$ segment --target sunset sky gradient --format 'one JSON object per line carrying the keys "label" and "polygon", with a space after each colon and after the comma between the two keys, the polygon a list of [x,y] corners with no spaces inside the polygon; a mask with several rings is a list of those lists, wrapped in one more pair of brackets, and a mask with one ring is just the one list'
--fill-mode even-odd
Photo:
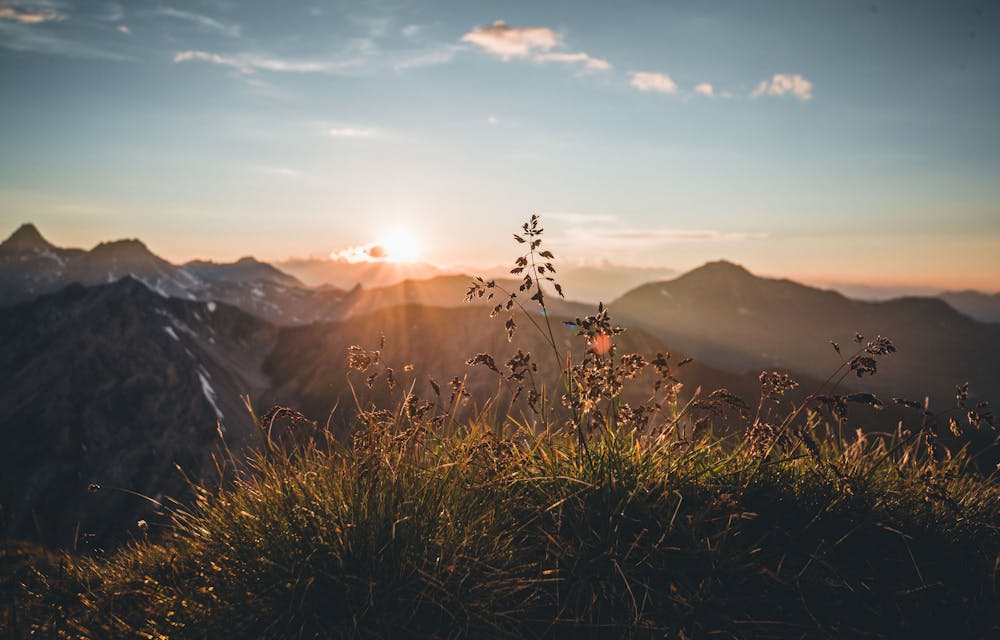
{"label": "sunset sky gradient", "polygon": [[128,3],[0,0],[0,236],[31,220],[56,244],[87,246],[108,238],[139,237],[167,259],[324,255],[367,244],[403,229],[419,237],[425,259],[439,264],[492,265],[508,258],[510,233],[531,212],[543,215],[551,248],[564,259],[689,268],[716,257],[734,260],[757,272],[812,280],[1000,291],[1000,7],[990,3],[944,2],[382,2],[137,1]]}

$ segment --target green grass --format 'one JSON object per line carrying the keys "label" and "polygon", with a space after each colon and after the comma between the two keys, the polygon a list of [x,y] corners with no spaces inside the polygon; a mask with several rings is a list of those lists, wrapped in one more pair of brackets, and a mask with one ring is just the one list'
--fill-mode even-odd
{"label": "green grass", "polygon": [[930,459],[917,438],[900,435],[848,440],[818,436],[819,451],[790,446],[766,454],[710,436],[690,442],[669,429],[655,436],[624,432],[591,436],[588,459],[574,434],[521,432],[501,441],[481,425],[433,430],[397,418],[366,427],[352,446],[330,441],[272,448],[253,457],[224,490],[202,490],[194,503],[175,512],[172,525],[105,558],[47,555],[18,567],[6,584],[9,596],[2,622],[11,636],[121,638],[506,637],[988,637],[1000,631],[996,568],[1000,555],[1000,491],[996,482],[973,471],[964,453],[945,460]]}

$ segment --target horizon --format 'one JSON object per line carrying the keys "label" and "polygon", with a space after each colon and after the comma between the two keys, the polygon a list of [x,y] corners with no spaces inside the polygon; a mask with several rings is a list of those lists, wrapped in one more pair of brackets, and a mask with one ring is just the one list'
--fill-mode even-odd
{"label": "horizon", "polygon": [[[296,270],[288,268],[293,264],[328,261],[332,263],[347,264],[388,265],[398,272],[396,277],[390,277],[384,282],[371,284],[372,289],[408,280],[425,280],[437,277],[484,275],[488,277],[507,277],[508,265],[497,264],[477,267],[470,265],[440,265],[426,262],[380,258],[358,261],[347,259],[341,251],[309,256],[287,256],[278,260],[264,260],[251,254],[246,254],[230,260],[219,260],[203,257],[194,257],[183,260],[177,260],[161,254],[141,238],[109,238],[88,246],[63,245],[54,241],[32,222],[25,222],[5,236],[0,233],[0,244],[25,229],[33,230],[44,240],[57,248],[90,251],[100,245],[137,241],[151,253],[177,266],[199,262],[231,264],[244,260],[253,260],[276,267],[286,273]],[[851,299],[874,301],[911,297],[934,297],[941,294],[971,292],[1000,295],[1000,291],[981,290],[970,288],[957,288],[949,289],[901,284],[841,281],[826,281],[822,279],[795,279],[783,274],[757,272],[751,266],[724,258],[716,258],[682,269],[665,265],[655,266],[638,266],[611,262],[605,259],[594,262],[582,261],[563,266],[563,270],[583,269],[604,270],[611,272],[628,270],[633,274],[638,273],[663,274],[659,277],[651,276],[626,286],[621,282],[613,288],[619,295],[648,283],[667,282],[703,267],[718,263],[728,263],[747,270],[755,277],[770,279],[789,279],[810,287],[836,291]],[[570,289],[568,299],[583,302],[598,302],[598,297],[584,295],[575,297]],[[332,282],[302,282],[306,287],[321,287]],[[435,271],[428,273],[422,267],[429,267]],[[356,284],[366,285],[359,280]]]}
{"label": "horizon", "polygon": [[11,231],[30,220],[56,245],[91,247],[102,241],[134,237],[174,264],[202,258],[228,263],[248,254],[267,262],[342,252],[358,256],[392,237],[413,244],[396,248],[416,261],[488,270],[506,262],[508,227],[537,212],[549,228],[548,243],[565,264],[593,263],[685,271],[718,258],[743,265],[755,273],[840,289],[869,287],[915,291],[1000,290],[1000,85],[994,72],[1000,57],[1000,11],[972,3],[888,2],[809,7],[794,3],[600,7],[561,2],[492,6],[486,3],[294,4],[199,2],[81,4],[56,0],[0,1],[0,79],[15,90],[0,106],[0,227]]}

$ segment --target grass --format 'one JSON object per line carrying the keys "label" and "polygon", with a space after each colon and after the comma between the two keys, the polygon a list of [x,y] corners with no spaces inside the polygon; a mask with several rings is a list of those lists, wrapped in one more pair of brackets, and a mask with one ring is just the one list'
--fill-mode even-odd
{"label": "grass", "polygon": [[[784,374],[764,371],[756,410],[723,389],[679,404],[677,369],[666,355],[616,354],[615,338],[624,330],[612,324],[606,309],[574,323],[589,349],[576,361],[555,342],[539,281],[555,283],[552,253],[540,249],[542,229],[533,217],[516,239],[528,249],[515,263],[514,274],[525,279],[517,292],[480,278],[468,295],[499,299],[493,315],[510,313],[504,328],[513,339],[518,310],[545,340],[559,371],[559,394],[546,391],[536,360],[522,351],[501,365],[488,354],[475,354],[468,362],[499,377],[496,397],[469,398],[461,378],[434,387],[436,399],[424,400],[399,385],[380,349],[351,348],[351,366],[361,374],[354,435],[340,439],[291,410],[277,408],[260,419],[262,446],[243,460],[231,454],[217,486],[195,485],[195,501],[171,507],[166,525],[140,523],[135,541],[105,558],[19,547],[3,549],[3,630],[8,637],[187,638],[663,637],[688,638],[996,637],[1000,632],[1000,484],[968,447],[946,447],[939,431],[986,433],[994,424],[988,406],[969,406],[968,389],[958,389],[956,410],[935,416],[917,403],[899,399],[896,404],[915,413],[892,434],[846,431],[847,405],[884,406],[870,393],[837,394],[844,377],[871,375],[895,349],[888,339],[858,340],[857,352],[845,355],[825,385],[796,405],[781,404],[796,383]],[[366,386],[399,398],[393,409],[361,400]],[[650,384],[646,401],[626,403],[625,386]],[[965,412],[968,428],[953,417]],[[524,305],[541,307],[534,317]]]}
{"label": "grass", "polygon": [[330,440],[275,447],[253,457],[227,489],[202,491],[194,504],[175,510],[172,525],[107,557],[51,556],[19,568],[4,622],[9,633],[45,637],[247,638],[252,637],[690,637],[988,637],[1000,630],[996,573],[1000,550],[1000,492],[995,481],[970,470],[965,454],[939,461],[900,435],[843,440],[820,438],[818,454],[773,451],[766,457],[722,439],[685,440],[670,430],[654,436],[622,431],[591,439],[589,460],[572,434],[521,432],[502,441],[478,424],[436,433],[415,427],[403,418],[367,427],[352,445]]}

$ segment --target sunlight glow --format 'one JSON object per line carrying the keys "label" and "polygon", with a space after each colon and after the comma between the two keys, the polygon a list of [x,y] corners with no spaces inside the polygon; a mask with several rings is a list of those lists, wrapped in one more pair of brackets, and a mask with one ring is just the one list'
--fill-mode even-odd
{"label": "sunlight glow", "polygon": [[384,250],[385,254],[385,259],[394,262],[413,262],[419,260],[421,248],[419,238],[407,229],[395,229],[382,237],[377,241],[377,245],[381,246]]}

